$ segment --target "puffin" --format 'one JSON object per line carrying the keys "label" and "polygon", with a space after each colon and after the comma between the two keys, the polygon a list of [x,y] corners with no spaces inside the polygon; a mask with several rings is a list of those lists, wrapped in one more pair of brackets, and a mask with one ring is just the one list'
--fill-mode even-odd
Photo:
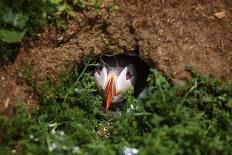
{"label": "puffin", "polygon": [[96,86],[99,93],[105,103],[105,109],[107,110],[120,109],[122,108],[124,103],[123,98],[124,96],[128,91],[130,87],[134,87],[134,94],[132,94],[136,97],[143,91],[146,85],[146,81],[149,70],[149,68],[148,64],[137,56],[124,54],[119,54],[117,55],[102,55],[97,59],[98,64],[94,71],[94,77],[96,81]]}

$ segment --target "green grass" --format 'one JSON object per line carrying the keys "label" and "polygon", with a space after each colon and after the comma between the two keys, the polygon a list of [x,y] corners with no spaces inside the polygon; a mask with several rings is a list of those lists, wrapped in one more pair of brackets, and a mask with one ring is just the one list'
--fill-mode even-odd
{"label": "green grass", "polygon": [[85,61],[85,66],[72,66],[61,72],[59,80],[55,82],[48,78],[42,82],[39,80],[39,76],[32,72],[29,66],[24,65],[22,75],[31,87],[31,89],[39,95],[38,104],[30,113],[20,98],[17,99],[18,111],[10,118],[2,116],[0,118],[0,148],[1,154],[10,154],[14,152],[17,154],[78,154],[124,154],[125,147],[138,149],[138,154],[231,154],[232,136],[231,123],[232,95],[232,85],[223,81],[219,81],[213,76],[207,77],[197,73],[193,68],[188,68],[194,77],[180,84],[174,84],[164,77],[161,73],[154,69],[151,70],[148,80],[148,89],[145,98],[141,99],[136,99],[130,94],[134,91],[132,88],[125,97],[126,104],[122,111],[109,112],[105,112],[102,107],[103,103],[95,88],[95,83],[90,68],[96,65],[89,61]]}

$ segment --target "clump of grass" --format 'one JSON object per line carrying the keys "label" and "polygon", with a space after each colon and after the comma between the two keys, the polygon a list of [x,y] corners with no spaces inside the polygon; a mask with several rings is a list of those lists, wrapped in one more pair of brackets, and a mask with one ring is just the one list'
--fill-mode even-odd
{"label": "clump of grass", "polygon": [[[231,130],[232,88],[231,83],[226,83],[222,81],[218,81],[214,76],[208,77],[201,75],[192,68],[188,68],[193,77],[184,82],[181,86],[174,84],[165,78],[159,71],[152,69],[148,80],[147,95],[141,99],[136,99],[131,95],[134,89],[131,89],[125,97],[125,106],[123,110],[112,112],[105,112],[102,108],[102,101],[95,88],[95,82],[89,68],[96,65],[88,60],[83,67],[73,66],[60,73],[60,78],[56,83],[48,79],[41,82],[37,81],[33,83],[32,89],[39,94],[39,105],[30,113],[22,100],[18,99],[19,110],[12,118],[0,117],[0,144],[0,149],[3,154],[11,153],[24,154],[126,154],[129,152],[144,154],[230,154],[231,150],[232,134]],[[30,72],[27,70],[21,75],[31,81],[30,78],[37,79],[30,75]]]}

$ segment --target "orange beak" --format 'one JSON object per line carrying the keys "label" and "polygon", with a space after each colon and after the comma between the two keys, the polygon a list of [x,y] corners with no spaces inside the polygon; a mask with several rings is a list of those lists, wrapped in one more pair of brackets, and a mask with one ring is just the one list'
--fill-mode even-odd
{"label": "orange beak", "polygon": [[113,86],[114,80],[112,77],[108,83],[107,91],[106,104],[106,108],[107,110],[111,107],[110,106],[112,100],[113,94]]}

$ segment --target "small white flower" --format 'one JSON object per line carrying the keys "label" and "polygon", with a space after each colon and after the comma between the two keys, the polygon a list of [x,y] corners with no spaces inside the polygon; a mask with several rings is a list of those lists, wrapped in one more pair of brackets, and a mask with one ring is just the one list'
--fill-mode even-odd
{"label": "small white flower", "polygon": [[29,135],[29,138],[32,139],[34,138],[34,135]]}
{"label": "small white flower", "polygon": [[124,155],[134,155],[138,153],[140,151],[138,149],[134,148],[130,148],[126,146],[125,145],[123,149]]}
{"label": "small white flower", "polygon": [[35,138],[35,141],[38,142],[39,141],[38,138]]}
{"label": "small white flower", "polygon": [[64,136],[65,134],[65,132],[61,130],[60,133],[59,131],[60,136]]}
{"label": "small white flower", "polygon": [[53,144],[49,145],[49,148],[48,148],[50,152],[51,152],[57,148],[57,145],[55,143],[51,143]]}
{"label": "small white flower", "polygon": [[11,154],[15,154],[16,152],[16,150],[14,148],[11,152],[13,153]]}
{"label": "small white flower", "polygon": [[74,146],[72,150],[72,153],[79,153],[80,151],[80,147],[76,146]]}
{"label": "small white flower", "polygon": [[53,134],[56,134],[55,128],[51,130],[52,135]]}
{"label": "small white flower", "polygon": [[64,150],[68,150],[68,147],[65,145],[63,145],[62,148]]}

